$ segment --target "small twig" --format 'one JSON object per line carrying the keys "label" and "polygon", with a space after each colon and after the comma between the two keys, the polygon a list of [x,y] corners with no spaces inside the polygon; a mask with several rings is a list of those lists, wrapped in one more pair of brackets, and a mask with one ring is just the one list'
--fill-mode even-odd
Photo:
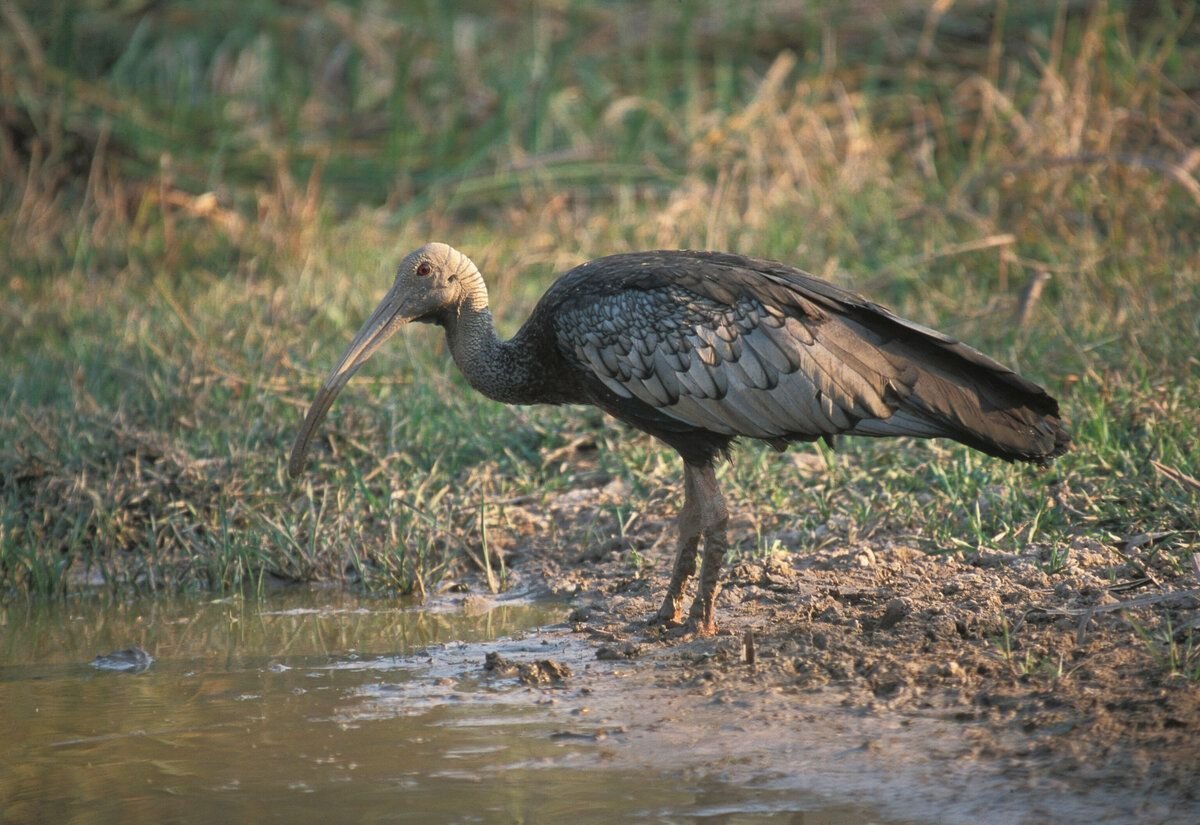
{"label": "small twig", "polygon": [[596,439],[590,434],[576,437],[566,444],[555,449],[547,451],[542,457],[543,465],[550,465],[565,460],[577,453],[596,449]]}
{"label": "small twig", "polygon": [[1164,464],[1154,459],[1150,459],[1150,463],[1155,470],[1160,474],[1186,488],[1190,488],[1195,491],[1200,491],[1200,481],[1193,477],[1184,473],[1176,468]]}
{"label": "small twig", "polygon": [[[994,248],[1011,246],[1017,243],[1017,237],[1010,233],[1000,233],[936,249],[930,252],[901,259],[883,267],[880,271],[884,273],[898,272],[911,266],[925,264],[938,259],[989,250]],[[882,275],[867,284],[881,284],[889,279]],[[1003,254],[1012,255],[1011,250],[1005,250]]]}
{"label": "small twig", "polygon": [[1051,277],[1049,273],[1043,270],[1039,270],[1033,275],[1020,294],[1015,322],[1019,329],[1026,328],[1031,318],[1034,309],[1041,295],[1045,284]]}
{"label": "small twig", "polygon": [[927,13],[922,32],[918,41],[917,56],[922,61],[928,61],[932,52],[937,27],[941,19],[954,3],[954,0],[934,0]]}
{"label": "small twig", "polygon": [[195,341],[199,348],[203,347],[205,339],[197,330],[184,308],[173,295],[163,278],[155,278],[152,282],[153,287],[180,322],[190,337]]}
{"label": "small twig", "polygon": [[420,570],[420,565],[414,563],[412,566],[414,592],[421,603],[427,601],[428,597],[426,584]]}
{"label": "small twig", "polygon": [[4,0],[0,5],[0,14],[14,32],[31,65],[36,72],[41,72],[46,64],[45,54],[35,32],[15,3],[10,0]]}
{"label": "small twig", "polygon": [[1096,614],[1144,607],[1163,602],[1193,600],[1200,602],[1200,588],[1195,589],[1154,594],[1109,604],[1077,609],[1061,609],[1073,614],[1091,613]]}
{"label": "small twig", "polygon": [[999,247],[1011,246],[1017,242],[1016,236],[1010,233],[1000,233],[938,249],[920,259],[926,261],[941,258],[982,251]]}
{"label": "small twig", "polygon": [[494,594],[499,593],[499,586],[492,568],[489,546],[486,519],[486,501],[481,494],[479,514],[479,525],[482,557],[484,564],[484,570],[489,591]]}
{"label": "small twig", "polygon": [[[1200,184],[1183,165],[1163,159],[1126,153],[1108,154],[1093,153],[1039,158],[1026,162],[1003,165],[986,171],[989,176],[1018,174],[1050,168],[1073,166],[1114,166],[1130,168],[1141,168],[1159,172],[1172,180],[1189,193],[1196,202],[1200,205]],[[979,174],[972,178],[963,189],[972,188],[983,174]]]}
{"label": "small twig", "polygon": [[1156,604],[1167,602],[1190,600],[1200,603],[1200,588],[1190,590],[1160,593],[1112,603],[1084,608],[1051,608],[1039,607],[1031,609],[1026,615],[1035,611],[1048,615],[1080,618],[1076,638],[1077,645],[1081,645],[1084,640],[1087,626],[1096,615],[1118,611],[1145,607]]}

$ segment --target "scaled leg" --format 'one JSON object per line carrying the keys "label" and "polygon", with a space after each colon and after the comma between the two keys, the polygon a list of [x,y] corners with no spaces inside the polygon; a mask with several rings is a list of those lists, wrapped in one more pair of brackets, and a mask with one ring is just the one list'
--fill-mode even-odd
{"label": "scaled leg", "polygon": [[671,580],[668,586],[665,599],[657,614],[658,619],[671,624],[683,624],[683,593],[688,583],[695,574],[697,566],[697,554],[700,537],[703,529],[702,515],[698,500],[697,477],[703,470],[684,463],[684,503],[678,517],[678,528],[677,553]]}
{"label": "scaled leg", "polygon": [[715,619],[715,602],[720,589],[720,572],[728,545],[727,533],[728,513],[725,501],[717,483],[714,466],[710,465],[699,470],[696,480],[696,490],[701,519],[704,544],[698,591],[689,614],[689,620],[700,635],[714,635],[717,629]]}

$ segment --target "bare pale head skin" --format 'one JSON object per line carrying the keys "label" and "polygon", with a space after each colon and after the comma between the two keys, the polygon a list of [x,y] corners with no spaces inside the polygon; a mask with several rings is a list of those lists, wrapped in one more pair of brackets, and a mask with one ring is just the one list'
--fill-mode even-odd
{"label": "bare pale head skin", "polygon": [[336,366],[332,369],[312,402],[290,454],[288,472],[291,477],[297,477],[301,472],[315,432],[337,395],[355,373],[383,343],[405,324],[411,322],[448,323],[465,308],[486,308],[486,294],[480,274],[469,258],[446,244],[433,242],[414,250],[399,265],[394,284],[355,336]]}

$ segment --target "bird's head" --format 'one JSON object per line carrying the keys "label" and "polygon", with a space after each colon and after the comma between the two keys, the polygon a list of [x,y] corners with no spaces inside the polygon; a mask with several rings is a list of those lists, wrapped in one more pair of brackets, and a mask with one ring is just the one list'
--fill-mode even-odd
{"label": "bird's head", "polygon": [[288,470],[290,476],[295,477],[300,473],[315,431],[337,395],[355,373],[381,345],[401,327],[410,322],[447,323],[466,307],[486,306],[486,294],[480,274],[469,258],[446,244],[430,242],[407,255],[400,265],[393,285],[351,342],[339,362],[331,371],[311,404],[290,456]]}
{"label": "bird's head", "polygon": [[424,245],[407,255],[398,267],[394,284],[361,331],[356,341],[371,327],[371,323],[382,316],[391,324],[388,335],[401,325],[409,321],[441,323],[449,315],[456,314],[463,304],[475,298],[482,284],[482,279],[475,265],[467,256],[450,246],[437,242]]}

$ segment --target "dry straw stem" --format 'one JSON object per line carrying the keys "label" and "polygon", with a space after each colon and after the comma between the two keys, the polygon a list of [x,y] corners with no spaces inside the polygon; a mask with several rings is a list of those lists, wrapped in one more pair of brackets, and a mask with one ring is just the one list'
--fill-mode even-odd
{"label": "dry straw stem", "polygon": [[1176,468],[1168,466],[1155,459],[1150,459],[1151,466],[1160,474],[1183,487],[1200,493],[1200,480],[1188,475]]}
{"label": "dry straw stem", "polygon": [[1164,174],[1185,190],[1192,198],[1195,203],[1200,207],[1200,184],[1184,165],[1163,159],[1126,154],[1103,155],[1097,154],[1083,154],[1085,155],[1046,157],[1022,163],[1002,165],[990,173],[993,177],[1034,174],[1053,168],[1076,166],[1108,166],[1149,169]]}
{"label": "dry straw stem", "polygon": [[1017,327],[1023,329],[1027,327],[1032,317],[1033,311],[1041,295],[1046,282],[1051,278],[1050,273],[1043,270],[1036,271],[1021,292],[1018,302],[1018,307],[1015,319]]}
{"label": "dry straw stem", "polygon": [[38,36],[28,22],[18,6],[11,0],[0,0],[0,13],[14,32],[33,70],[37,72],[45,71],[46,63],[45,55]]}

